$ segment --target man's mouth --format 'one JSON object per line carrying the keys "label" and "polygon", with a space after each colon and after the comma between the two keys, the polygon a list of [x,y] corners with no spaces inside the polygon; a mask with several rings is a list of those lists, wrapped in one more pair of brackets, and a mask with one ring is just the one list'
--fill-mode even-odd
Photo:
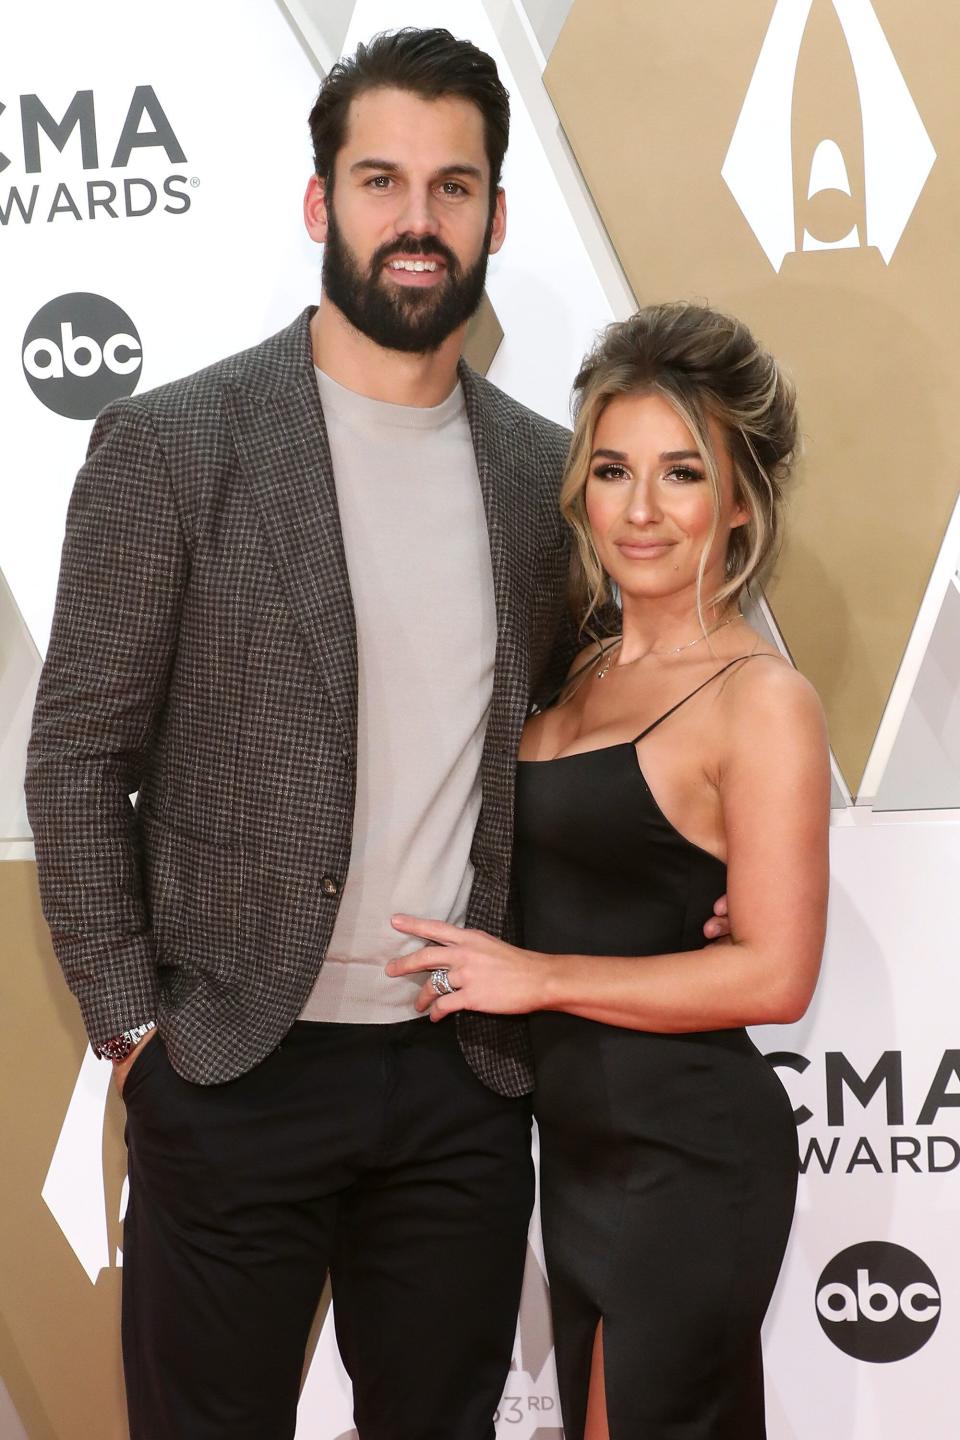
{"label": "man's mouth", "polygon": [[410,273],[435,272],[442,267],[442,263],[436,260],[410,259],[395,259],[388,261],[388,268],[394,271],[404,271]]}
{"label": "man's mouth", "polygon": [[391,284],[403,290],[440,289],[448,272],[448,266],[443,257],[437,254],[395,254],[384,262],[383,268],[389,275]]}

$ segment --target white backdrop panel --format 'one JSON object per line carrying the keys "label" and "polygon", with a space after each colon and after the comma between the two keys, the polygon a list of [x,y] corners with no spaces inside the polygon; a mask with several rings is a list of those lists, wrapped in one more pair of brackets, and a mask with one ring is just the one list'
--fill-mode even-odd
{"label": "white backdrop panel", "polygon": [[[7,338],[0,350],[0,387],[5,407],[6,479],[0,490],[0,565],[41,654],[46,650],[66,504],[91,423],[60,416],[35,397],[24,378],[20,340],[37,311],[59,295],[87,291],[118,304],[134,323],[143,348],[139,391],[176,377],[259,340],[288,321],[319,292],[319,252],[307,239],[300,218],[300,200],[311,166],[306,120],[317,86],[316,74],[279,9],[267,0],[168,0],[161,8],[142,0],[98,0],[94,6],[47,0],[41,5],[19,5],[7,19],[0,61],[0,147],[10,163],[0,172],[0,211],[8,215],[0,230],[0,302]],[[63,121],[77,92],[92,92],[97,155],[92,165],[93,130],[77,125],[61,136],[62,151],[43,127],[38,134],[40,172],[27,171],[33,126],[28,122],[25,153],[20,96],[36,96],[54,122]],[[135,90],[148,85],[178,147],[145,143],[157,129],[158,111],[133,118],[139,138],[123,164],[112,165]],[[27,207],[36,187],[32,218],[27,224],[10,192],[16,188]],[[90,201],[109,197],[108,185],[116,188],[115,215]],[[126,214],[148,207],[152,187],[158,199],[147,214]]]}
{"label": "white backdrop panel", "polygon": [[[753,1037],[765,1052],[792,1052],[808,1068],[777,1067],[795,1106],[812,1112],[797,1127],[805,1166],[793,1236],[765,1337],[772,1440],[828,1436],[828,1440],[897,1440],[919,1433],[927,1440],[951,1440],[958,1432],[951,1371],[960,1346],[960,1264],[956,1242],[960,1205],[960,1086],[955,1066],[960,1060],[960,979],[956,959],[956,878],[960,871],[960,826],[931,817],[898,824],[892,818],[848,813],[831,830],[832,884],[828,942],[821,982],[811,1010],[800,1025],[760,1029]],[[925,1340],[916,1352],[899,1360],[869,1361],[848,1356],[823,1331],[816,1310],[817,1284],[827,1264],[847,1248],[878,1240],[906,1249],[934,1273],[942,1302],[938,1320],[854,1317],[841,1325],[851,1335],[895,1346],[898,1328]],[[842,1074],[867,1081],[880,1061],[875,1092]],[[869,1276],[874,1285],[888,1278],[879,1270]]]}

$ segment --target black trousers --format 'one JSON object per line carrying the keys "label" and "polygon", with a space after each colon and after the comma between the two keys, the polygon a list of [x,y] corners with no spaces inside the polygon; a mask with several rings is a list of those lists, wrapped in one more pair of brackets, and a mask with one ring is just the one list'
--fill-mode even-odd
{"label": "black trousers", "polygon": [[459,1050],[452,1021],[419,1020],[384,1026],[296,1023],[280,1047],[252,1071],[222,1086],[198,1087],[177,1076],[159,1039],[147,1045],[126,1079],[129,1199],[124,1232],[122,1337],[131,1440],[285,1440],[293,1435],[306,1340],[328,1269],[332,1280],[337,1339],[354,1388],[356,1422],[361,1440],[490,1440],[511,1357],[533,1194],[529,1105],[491,1093],[471,1072]]}

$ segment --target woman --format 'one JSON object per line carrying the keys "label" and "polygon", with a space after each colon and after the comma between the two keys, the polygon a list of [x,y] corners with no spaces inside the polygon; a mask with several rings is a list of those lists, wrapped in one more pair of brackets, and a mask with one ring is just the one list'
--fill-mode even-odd
{"label": "woman", "polygon": [[[821,958],[827,892],[828,752],[820,706],[810,686],[745,621],[737,604],[776,552],[781,530],[781,494],[798,441],[793,388],[740,322],[701,307],[677,304],[649,307],[606,332],[576,378],[576,425],[561,505],[578,543],[577,600],[584,625],[606,609],[616,584],[622,609],[620,635],[583,653],[557,703],[529,720],[522,739],[517,790],[516,878],[526,950],[442,924],[397,917],[397,927],[443,945],[446,975],[425,984],[420,1002],[437,1019],[458,1009],[532,1014],[544,1240],[554,1312],[560,1392],[567,1440],[759,1440],[765,1433],[759,1331],[779,1270],[793,1213],[797,1168],[796,1133],[786,1094],[743,1027],[799,1019],[811,998]],[[704,946],[701,927],[725,888],[730,899],[731,943]],[[437,963],[431,948],[397,963],[405,972]]]}

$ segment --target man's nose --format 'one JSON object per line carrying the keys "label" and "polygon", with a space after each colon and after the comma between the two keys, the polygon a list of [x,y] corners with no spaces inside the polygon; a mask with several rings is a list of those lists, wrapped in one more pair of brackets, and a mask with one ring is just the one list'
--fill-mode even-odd
{"label": "man's nose", "polygon": [[404,205],[396,218],[397,233],[409,233],[416,236],[421,236],[432,232],[436,226],[436,218],[432,201],[432,197],[428,191],[415,190],[411,187],[407,192]]}

